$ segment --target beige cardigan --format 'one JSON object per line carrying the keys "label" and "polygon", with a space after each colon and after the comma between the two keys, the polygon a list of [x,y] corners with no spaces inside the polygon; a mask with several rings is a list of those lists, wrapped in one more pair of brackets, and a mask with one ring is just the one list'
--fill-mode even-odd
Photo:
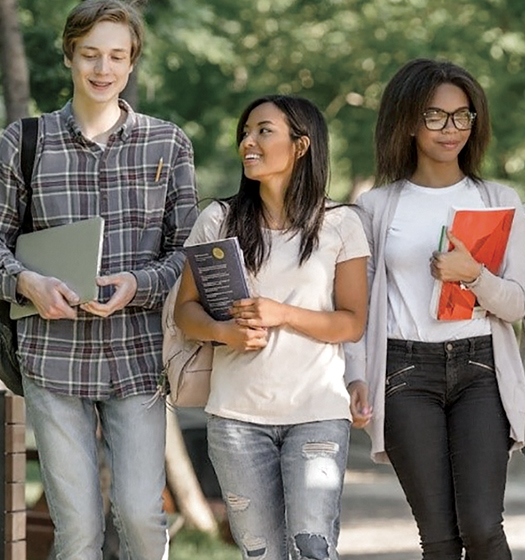
{"label": "beige cardigan", "polygon": [[[497,379],[502,402],[510,423],[510,436],[516,443],[515,448],[523,446],[525,439],[525,376],[512,323],[525,317],[525,214],[519,197],[512,188],[494,183],[484,182],[479,185],[481,197],[487,206],[508,206],[517,208],[504,262],[498,277],[485,270],[477,286],[473,289],[481,306],[489,311],[492,332]],[[369,286],[370,294],[368,323],[365,335],[359,343],[345,345],[347,363],[346,382],[363,378],[369,383],[370,402],[374,410],[373,419],[367,429],[372,441],[372,458],[378,462],[388,462],[384,447],[384,399],[387,339],[387,296],[386,271],[384,255],[387,231],[395,213],[403,182],[398,182],[366,192],[357,200],[357,210],[362,220],[372,255],[369,261]]]}

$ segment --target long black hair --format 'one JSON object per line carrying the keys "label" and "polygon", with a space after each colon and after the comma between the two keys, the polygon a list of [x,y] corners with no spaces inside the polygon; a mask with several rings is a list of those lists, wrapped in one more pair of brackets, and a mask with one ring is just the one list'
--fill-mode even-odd
{"label": "long black hair", "polygon": [[[304,155],[295,161],[290,182],[285,192],[284,209],[288,232],[301,236],[300,251],[300,265],[307,261],[318,244],[319,232],[324,218],[326,194],[329,170],[328,149],[328,132],[325,120],[319,109],[309,100],[299,97],[284,95],[268,95],[255,100],[248,105],[239,118],[236,137],[238,147],[242,140],[245,125],[253,109],[265,103],[272,103],[283,113],[290,128],[290,136],[293,142],[305,136],[310,139],[310,146]],[[238,193],[227,200],[229,210],[226,220],[226,231],[229,236],[237,236],[244,254],[245,262],[248,270],[256,275],[268,257],[271,245],[270,239],[263,229],[266,224],[263,205],[259,191],[260,181],[248,179],[243,172]]]}
{"label": "long black hair", "polygon": [[417,167],[417,152],[414,133],[422,123],[422,113],[426,110],[438,87],[444,84],[452,84],[463,90],[469,100],[471,110],[477,114],[467,143],[460,153],[458,159],[459,166],[465,175],[475,180],[479,180],[481,163],[490,139],[490,121],[487,99],[482,87],[468,71],[448,61],[418,58],[409,62],[399,69],[387,85],[382,96],[375,132],[376,164],[376,185],[411,178]]}

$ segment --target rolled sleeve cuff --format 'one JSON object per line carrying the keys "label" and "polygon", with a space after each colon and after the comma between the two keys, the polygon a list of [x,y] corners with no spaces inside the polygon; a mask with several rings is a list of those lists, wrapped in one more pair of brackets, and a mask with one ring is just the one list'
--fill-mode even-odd
{"label": "rolled sleeve cuff", "polygon": [[137,283],[137,290],[133,299],[131,303],[137,306],[144,306],[151,300],[153,289],[154,283],[150,273],[144,270],[137,271],[130,271],[136,279]]}
{"label": "rolled sleeve cuff", "polygon": [[472,291],[476,295],[478,299],[489,300],[497,293],[501,293],[501,279],[497,276],[491,273],[484,266],[481,273],[472,283],[464,284],[466,288]]}
{"label": "rolled sleeve cuff", "polygon": [[366,381],[366,356],[365,343],[363,339],[355,343],[344,343],[343,346],[345,361],[345,367],[344,380],[347,387],[353,382],[358,380],[362,381]]}
{"label": "rolled sleeve cuff", "polygon": [[468,287],[476,296],[481,306],[485,309],[504,321],[511,322],[521,320],[525,313],[525,294],[522,287],[516,282],[509,282],[505,283],[502,278],[492,273],[485,268],[475,286],[471,285]]}
{"label": "rolled sleeve cuff", "polygon": [[4,276],[2,283],[3,299],[11,303],[17,303],[22,304],[28,300],[26,298],[17,293],[18,274],[23,271],[28,270],[21,265],[18,267],[11,267],[8,275]]}

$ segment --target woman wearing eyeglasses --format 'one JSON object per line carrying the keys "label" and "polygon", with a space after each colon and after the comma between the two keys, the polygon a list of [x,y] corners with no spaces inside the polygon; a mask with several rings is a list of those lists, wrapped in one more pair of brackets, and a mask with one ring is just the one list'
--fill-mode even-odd
{"label": "woman wearing eyeglasses", "polygon": [[[449,62],[417,59],[404,65],[388,84],[382,97],[376,129],[377,186],[382,185],[361,196],[357,203],[372,252],[369,269],[371,291],[366,339],[366,372],[374,413],[370,428],[373,458],[392,462],[419,528],[424,560],[459,560],[465,548],[469,560],[500,560],[512,558],[501,523],[509,449],[523,445],[525,429],[525,379],[511,323],[525,316],[525,258],[519,244],[525,239],[525,218],[519,198],[511,188],[481,180],[478,172],[491,135],[486,96],[478,82],[463,69]],[[517,207],[503,266],[496,276],[477,263],[459,239],[447,234],[454,247],[450,253],[436,253],[441,231],[452,206],[474,208],[505,206]],[[456,321],[440,321],[433,319],[429,310],[434,279],[459,282],[474,292],[480,305],[489,312],[485,318]],[[355,358],[362,349],[357,344],[353,349]]]}

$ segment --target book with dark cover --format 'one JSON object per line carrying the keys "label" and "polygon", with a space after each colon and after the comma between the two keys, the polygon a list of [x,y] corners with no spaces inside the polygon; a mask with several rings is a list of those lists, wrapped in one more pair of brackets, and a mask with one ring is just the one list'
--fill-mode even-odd
{"label": "book with dark cover", "polygon": [[[500,268],[505,254],[515,212],[515,208],[499,208],[468,209],[452,209],[449,228],[455,237],[461,240],[476,261],[483,264],[490,272],[497,274]],[[486,317],[486,310],[480,307],[474,293],[459,282],[444,282],[436,280],[432,296],[431,309],[434,318],[441,320],[465,320]],[[446,236],[442,235],[443,246],[438,247],[440,251],[453,249],[452,245],[447,241]]]}
{"label": "book with dark cover", "polygon": [[220,321],[231,319],[229,311],[233,301],[250,297],[242,250],[236,237],[232,237],[215,241],[186,246],[185,250],[202,305],[211,317]]}

